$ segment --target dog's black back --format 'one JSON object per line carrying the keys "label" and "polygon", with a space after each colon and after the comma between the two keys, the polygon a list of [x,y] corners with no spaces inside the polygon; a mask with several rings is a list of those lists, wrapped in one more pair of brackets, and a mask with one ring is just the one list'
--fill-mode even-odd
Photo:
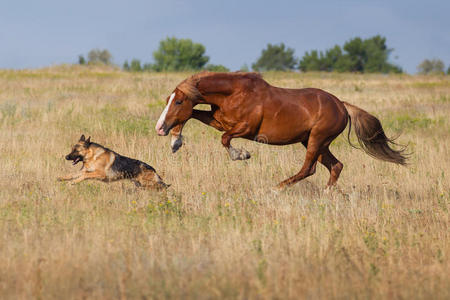
{"label": "dog's black back", "polygon": [[114,152],[115,156],[115,159],[112,165],[111,164],[111,169],[115,172],[122,174],[126,178],[133,178],[137,176],[142,170],[142,168],[145,168],[152,171],[155,171],[155,169],[147,164],[141,161],[124,156]]}

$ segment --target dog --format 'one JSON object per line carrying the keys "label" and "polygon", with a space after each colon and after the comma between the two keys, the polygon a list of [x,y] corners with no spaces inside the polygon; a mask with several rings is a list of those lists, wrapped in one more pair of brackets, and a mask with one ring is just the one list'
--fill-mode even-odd
{"label": "dog", "polygon": [[106,182],[110,182],[123,179],[130,179],[137,187],[150,188],[158,190],[166,189],[169,185],[165,184],[156,172],[154,168],[143,162],[138,160],[123,156],[103,146],[90,141],[90,137],[86,139],[83,134],[77,143],[72,147],[72,151],[64,157],[66,160],[73,161],[73,166],[82,161],[83,165],[81,169],[78,173],[61,177],[57,177],[59,181],[70,181],[73,185],[87,179],[96,179]]}

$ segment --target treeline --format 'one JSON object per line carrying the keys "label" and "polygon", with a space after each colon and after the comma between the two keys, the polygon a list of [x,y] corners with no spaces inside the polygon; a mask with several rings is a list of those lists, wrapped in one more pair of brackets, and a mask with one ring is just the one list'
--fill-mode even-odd
{"label": "treeline", "polygon": [[389,54],[393,51],[386,46],[386,38],[378,35],[364,40],[358,37],[350,40],[345,43],[342,48],[338,45],[323,52],[319,52],[315,50],[306,53],[299,62],[299,69],[304,72],[311,71],[325,71],[375,73],[401,73],[402,69],[398,66],[388,62]]}
{"label": "treeline", "polygon": [[[345,42],[342,47],[338,45],[324,51],[314,50],[308,51],[299,59],[295,57],[295,50],[282,44],[268,44],[259,57],[250,67],[255,71],[288,71],[299,70],[303,72],[317,71],[328,72],[388,73],[402,73],[401,67],[389,62],[389,57],[393,50],[387,46],[385,37],[378,35],[365,39],[357,37]],[[206,54],[206,49],[204,45],[196,43],[189,39],[178,39],[173,36],[160,41],[158,49],[153,52],[153,63],[143,63],[138,59],[126,60],[122,66],[122,70],[133,72],[142,72],[193,71],[205,70],[223,72],[229,71],[228,67],[208,63],[210,58]],[[87,60],[81,54],[79,58],[79,64],[112,64],[112,55],[106,50],[93,49],[88,53]],[[417,68],[420,74],[443,73],[445,66],[441,59],[424,60]],[[239,69],[243,71],[250,71],[246,64]],[[450,74],[450,66],[446,72]]]}
{"label": "treeline", "polygon": [[[173,36],[161,41],[158,49],[153,53],[154,63],[143,63],[138,59],[127,60],[122,64],[122,69],[126,71],[136,72],[149,71],[147,72],[188,71],[193,71],[206,70],[220,72],[227,72],[230,70],[222,65],[208,64],[209,57],[205,55],[207,49],[201,43],[195,43],[189,39],[178,39]],[[80,55],[78,60],[80,65],[94,65],[99,64],[112,65],[112,57],[108,50],[93,49],[88,54],[88,60],[85,59],[83,55]]]}

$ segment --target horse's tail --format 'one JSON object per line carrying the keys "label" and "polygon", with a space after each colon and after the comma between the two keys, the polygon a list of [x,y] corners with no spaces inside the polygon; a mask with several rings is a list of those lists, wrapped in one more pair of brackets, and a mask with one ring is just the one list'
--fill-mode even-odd
{"label": "horse's tail", "polygon": [[402,149],[398,150],[393,149],[390,145],[399,145],[394,142],[395,139],[391,139],[386,136],[379,120],[375,117],[362,109],[349,103],[343,102],[349,114],[349,125],[348,140],[350,145],[354,146],[350,140],[350,132],[352,124],[353,124],[358,141],[362,149],[371,156],[378,159],[402,165],[406,165],[406,160],[407,158],[404,152],[406,147],[403,146]]}

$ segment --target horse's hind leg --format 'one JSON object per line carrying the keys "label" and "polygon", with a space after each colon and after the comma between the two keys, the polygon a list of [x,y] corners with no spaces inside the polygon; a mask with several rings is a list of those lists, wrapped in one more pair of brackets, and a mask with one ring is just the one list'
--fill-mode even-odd
{"label": "horse's hind leg", "polygon": [[314,174],[315,172],[317,160],[320,154],[320,150],[321,150],[323,146],[321,142],[316,138],[310,136],[307,145],[307,150],[305,160],[303,165],[300,171],[295,175],[281,182],[278,186],[280,188],[291,185],[305,178]]}
{"label": "horse's hind leg", "polygon": [[[314,163],[310,169],[309,175],[307,176],[310,176],[314,174],[315,174],[316,171],[317,161],[315,162]],[[306,149],[307,147],[307,145],[308,141],[306,141],[304,142],[301,143],[305,146]],[[320,156],[320,154],[318,157],[319,160]]]}
{"label": "horse's hind leg", "polygon": [[329,180],[327,184],[327,188],[332,186],[335,185],[343,168],[343,164],[338,160],[337,160],[327,147],[326,150],[322,152],[320,156],[318,158],[319,162],[323,164],[329,171],[330,172],[330,176]]}

